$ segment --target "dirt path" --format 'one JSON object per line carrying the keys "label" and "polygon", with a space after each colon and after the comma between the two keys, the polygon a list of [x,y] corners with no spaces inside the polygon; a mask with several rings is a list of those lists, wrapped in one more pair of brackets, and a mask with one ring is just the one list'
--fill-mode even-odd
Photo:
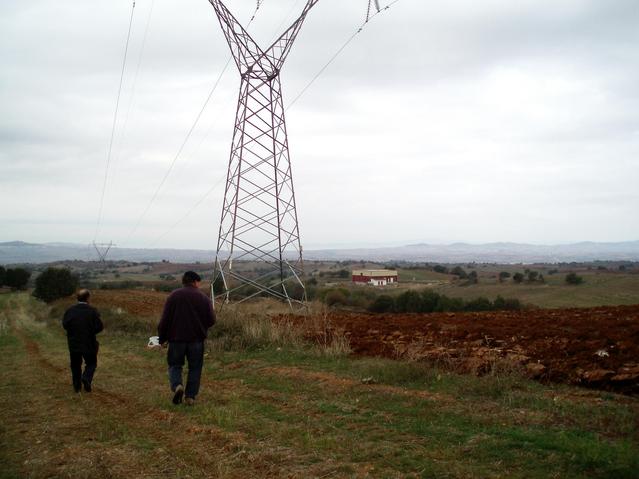
{"label": "dirt path", "polygon": [[1,370],[0,376],[4,385],[0,390],[0,400],[4,404],[3,445],[19,466],[23,477],[123,478],[188,477],[269,477],[269,473],[260,462],[259,457],[247,458],[247,439],[241,434],[229,433],[209,425],[204,426],[192,420],[187,411],[169,406],[151,406],[128,391],[95,387],[93,393],[71,393],[69,372],[61,363],[64,355],[59,350],[42,353],[39,343],[34,338],[42,327],[30,320],[24,310],[16,308],[11,327],[17,340],[5,347],[15,359],[15,367]]}

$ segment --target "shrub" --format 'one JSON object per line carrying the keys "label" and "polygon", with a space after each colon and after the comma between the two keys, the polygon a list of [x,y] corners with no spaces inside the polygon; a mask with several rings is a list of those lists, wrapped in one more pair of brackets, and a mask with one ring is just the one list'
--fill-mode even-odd
{"label": "shrub", "polygon": [[433,267],[433,271],[439,273],[446,274],[448,273],[448,269],[446,267],[439,265],[437,265]]}
{"label": "shrub", "polygon": [[181,287],[180,283],[175,282],[173,283],[157,283],[155,284],[153,289],[156,291],[163,292],[169,292],[169,293]]}
{"label": "shrub", "polygon": [[480,297],[473,300],[466,302],[464,309],[467,311],[490,311],[495,309],[493,303],[488,299],[484,297]]}
{"label": "shrub", "polygon": [[538,280],[539,274],[537,271],[528,271],[527,276],[527,281],[531,283],[534,282],[535,282]]}
{"label": "shrub", "polygon": [[470,284],[477,284],[479,281],[478,274],[476,271],[472,271],[472,272],[468,274],[468,279],[467,283]]}
{"label": "shrub", "polygon": [[465,307],[464,302],[461,298],[450,298],[444,295],[442,295],[439,299],[436,307],[434,312],[456,312],[463,311]]}
{"label": "shrub", "polygon": [[395,303],[395,310],[400,313],[417,312],[421,312],[422,308],[422,300],[421,295],[416,291],[410,290],[401,294],[396,298]]}
{"label": "shrub", "polygon": [[499,273],[499,281],[502,282],[511,277],[511,274],[508,272],[503,271]]}
{"label": "shrub", "polygon": [[327,291],[323,301],[329,306],[342,305],[347,305],[348,291],[341,289],[332,289]]}
{"label": "shrub", "polygon": [[522,273],[518,272],[513,275],[513,281],[518,284],[523,282],[524,278],[524,276]]}
{"label": "shrub", "polygon": [[14,269],[8,269],[6,272],[5,284],[13,289],[18,290],[24,290],[27,288],[28,282],[31,276],[31,273],[25,269],[21,268],[16,268]]}
{"label": "shrub", "polygon": [[451,274],[458,276],[461,279],[465,279],[469,276],[468,275],[464,269],[460,266],[457,266],[451,270]]}
{"label": "shrub", "polygon": [[369,308],[369,311],[379,313],[385,313],[392,312],[395,307],[395,301],[391,296],[387,295],[380,295],[374,301]]}
{"label": "shrub", "polygon": [[429,313],[430,312],[434,312],[436,309],[441,296],[437,293],[431,290],[426,289],[421,292],[421,311]]}
{"label": "shrub", "polygon": [[66,268],[54,268],[50,267],[38,276],[35,282],[35,289],[33,295],[37,298],[47,303],[53,302],[58,299],[70,296],[74,293],[78,285],[78,278],[72,274],[70,270]]}
{"label": "shrub", "polygon": [[565,280],[566,283],[572,285],[579,285],[583,283],[584,281],[583,277],[577,275],[577,274],[573,272],[566,275]]}

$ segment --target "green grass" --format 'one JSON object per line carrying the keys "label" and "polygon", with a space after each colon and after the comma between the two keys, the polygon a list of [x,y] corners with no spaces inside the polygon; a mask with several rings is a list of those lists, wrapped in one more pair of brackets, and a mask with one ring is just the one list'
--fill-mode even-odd
{"label": "green grass", "polygon": [[472,299],[482,296],[493,299],[499,295],[508,298],[516,298],[526,304],[530,304],[540,307],[549,308],[591,307],[607,305],[624,305],[639,304],[639,275],[635,274],[587,272],[580,273],[585,281],[582,285],[574,286],[565,284],[565,274],[545,275],[546,284],[533,283],[514,284],[511,279],[501,284],[496,279],[480,276],[480,284],[464,286],[456,283],[434,285],[432,289],[437,292],[452,297],[459,297],[465,299]]}
{"label": "green grass", "polygon": [[[3,368],[0,396],[9,417],[33,418],[35,425],[44,420],[51,434],[43,436],[45,445],[27,442],[19,422],[11,421],[2,428],[0,459],[6,477],[21,477],[27,458],[40,458],[29,477],[57,477],[60,458],[47,461],[46,447],[69,452],[64,458],[67,476],[72,477],[85,466],[71,452],[89,442],[101,460],[91,472],[118,478],[118,465],[127,460],[127,472],[138,478],[156,473],[168,477],[209,477],[215,470],[218,477],[359,477],[490,478],[495,477],[530,478],[564,477],[577,478],[632,478],[639,469],[639,400],[559,385],[547,386],[529,381],[511,372],[479,378],[454,374],[419,364],[371,358],[355,359],[339,354],[318,354],[318,349],[282,334],[265,334],[264,329],[238,329],[236,317],[216,334],[253,335],[245,341],[230,341],[222,347],[210,346],[205,364],[203,388],[196,408],[171,406],[167,389],[164,352],[145,350],[146,339],[141,333],[106,331],[101,338],[102,347],[96,381],[99,391],[76,402],[69,391],[65,337],[56,321],[43,322],[43,307],[22,297],[0,299],[0,306],[13,308],[9,316],[23,319],[0,337],[0,353],[15,363],[16,368]],[[24,348],[25,337],[38,343],[40,359],[53,367],[29,389],[23,383],[30,379],[17,372],[27,364],[40,364]],[[77,413],[89,428],[73,439],[62,434]],[[58,412],[52,415],[28,405],[41,401]],[[20,402],[8,400],[12,384],[20,386]],[[170,449],[174,464],[161,461]],[[176,441],[170,433],[175,430],[181,431]],[[121,454],[110,459],[110,450]]]}

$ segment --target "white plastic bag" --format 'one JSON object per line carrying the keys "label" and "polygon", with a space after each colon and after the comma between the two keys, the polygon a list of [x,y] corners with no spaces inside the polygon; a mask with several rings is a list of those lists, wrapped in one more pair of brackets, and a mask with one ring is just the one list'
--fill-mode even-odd
{"label": "white plastic bag", "polygon": [[153,336],[151,337],[150,337],[148,342],[147,347],[152,348],[160,347],[159,336]]}

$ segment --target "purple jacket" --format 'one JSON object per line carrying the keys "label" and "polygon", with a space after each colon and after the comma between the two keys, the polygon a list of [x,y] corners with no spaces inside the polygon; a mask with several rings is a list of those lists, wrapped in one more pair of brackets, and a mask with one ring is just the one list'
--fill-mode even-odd
{"label": "purple jacket", "polygon": [[192,342],[203,341],[207,336],[208,329],[214,325],[216,318],[211,300],[197,288],[193,286],[186,286],[172,292],[166,301],[158,329],[159,340],[162,345],[166,342]]}

